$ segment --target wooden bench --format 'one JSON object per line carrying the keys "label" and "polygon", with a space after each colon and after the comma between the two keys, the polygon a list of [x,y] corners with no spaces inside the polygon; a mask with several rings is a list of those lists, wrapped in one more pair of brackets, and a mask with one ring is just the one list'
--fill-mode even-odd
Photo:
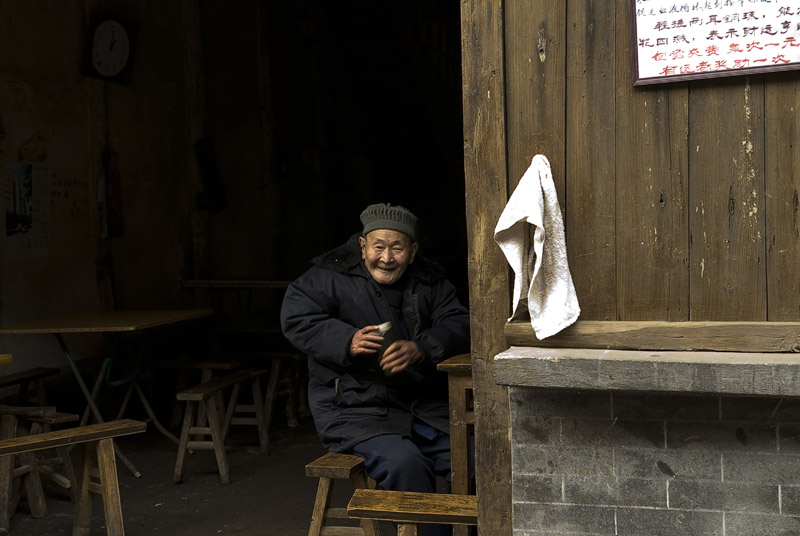
{"label": "wooden bench", "polygon": [[[0,388],[13,387],[18,387],[18,391],[16,395],[16,403],[21,404],[28,402],[34,401],[40,405],[47,405],[47,400],[45,382],[45,378],[55,375],[59,373],[59,369],[47,367],[39,367],[7,375],[0,376]],[[29,396],[32,390],[36,392],[35,397]],[[33,383],[33,389],[30,388]]]}
{"label": "wooden bench", "polygon": [[[13,455],[29,453],[33,451],[83,444],[82,477],[78,502],[76,506],[73,528],[73,535],[89,535],[91,528],[92,502],[92,493],[101,495],[103,501],[106,527],[109,536],[119,536],[124,535],[120,496],[113,442],[112,438],[144,432],[147,423],[126,419],[18,437],[11,437],[0,440],[0,496],[9,488],[3,484],[12,478]],[[16,428],[16,418],[11,415],[5,415],[0,418],[0,432],[13,434]],[[7,515],[7,508],[4,512],[0,511],[0,516]]]}
{"label": "wooden bench", "polygon": [[420,524],[477,525],[477,503],[475,495],[408,492],[366,489],[356,489],[347,507],[347,513],[351,518],[392,521],[398,523],[398,536],[418,536]]}
{"label": "wooden bench", "polygon": [[349,480],[355,490],[373,487],[366,474],[361,457],[342,453],[329,452],[305,466],[306,476],[319,479],[309,532],[308,536],[378,536],[378,530],[376,524],[370,520],[363,520],[359,526],[326,525],[326,520],[333,519],[348,519],[346,507],[331,507],[331,500],[336,479],[344,479]]}
{"label": "wooden bench", "polygon": [[[230,473],[225,450],[225,439],[237,408],[237,401],[240,384],[244,382],[250,382],[254,404],[253,409],[256,415],[255,424],[258,428],[258,434],[262,452],[268,452],[268,441],[261,399],[260,378],[267,371],[259,369],[246,369],[216,378],[180,392],[176,396],[176,400],[187,402],[185,410],[174,475],[174,483],[182,482],[183,464],[187,450],[214,450],[221,480],[225,484],[230,483]],[[220,403],[222,392],[229,387],[233,388],[224,416]],[[208,426],[194,426],[195,414],[200,408],[204,411]],[[211,436],[210,441],[201,439],[193,436]],[[247,420],[246,424],[253,424]]]}

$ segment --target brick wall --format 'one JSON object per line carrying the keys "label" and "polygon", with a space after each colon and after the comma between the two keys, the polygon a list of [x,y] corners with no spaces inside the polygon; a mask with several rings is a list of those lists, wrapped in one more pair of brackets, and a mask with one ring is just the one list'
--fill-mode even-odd
{"label": "brick wall", "polygon": [[669,536],[673,535],[768,536],[800,535],[800,399],[682,394],[650,394],[601,391],[583,391],[511,387],[513,522],[515,536],[548,534]]}

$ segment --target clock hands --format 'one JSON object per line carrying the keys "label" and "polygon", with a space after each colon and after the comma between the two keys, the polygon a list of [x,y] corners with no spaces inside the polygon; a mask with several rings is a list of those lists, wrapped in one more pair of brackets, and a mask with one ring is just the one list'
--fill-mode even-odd
{"label": "clock hands", "polygon": [[115,37],[115,32],[113,28],[112,27],[111,34],[111,35],[109,47],[109,52],[112,51],[114,46],[116,42]]}

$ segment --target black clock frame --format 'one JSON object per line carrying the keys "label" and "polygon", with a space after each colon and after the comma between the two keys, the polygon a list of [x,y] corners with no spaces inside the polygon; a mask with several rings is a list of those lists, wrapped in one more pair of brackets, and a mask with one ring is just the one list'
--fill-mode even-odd
{"label": "black clock frame", "polygon": [[[134,22],[127,20],[106,12],[98,11],[90,14],[90,21],[85,43],[81,69],[81,74],[103,80],[126,84],[130,84],[131,74],[131,69],[134,58],[138,34],[138,25]],[[128,60],[125,66],[120,72],[113,76],[106,76],[96,71],[92,63],[92,45],[95,32],[98,26],[106,20],[113,20],[121,24],[126,30],[128,34],[130,49]]]}

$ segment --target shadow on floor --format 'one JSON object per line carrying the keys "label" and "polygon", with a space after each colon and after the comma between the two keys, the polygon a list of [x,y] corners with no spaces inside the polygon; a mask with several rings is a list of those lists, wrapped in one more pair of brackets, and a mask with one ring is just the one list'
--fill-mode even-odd
{"label": "shadow on floor", "polygon": [[[143,475],[136,479],[121,461],[117,461],[126,536],[164,535],[175,536],[230,535],[259,535],[306,536],[318,482],[305,476],[304,465],[324,453],[310,418],[304,418],[296,428],[280,427],[271,431],[271,455],[263,456],[258,453],[257,437],[250,427],[232,430],[229,442],[228,460],[230,464],[232,482],[228,486],[220,483],[213,451],[200,451],[187,456],[184,466],[184,481],[180,484],[172,483],[177,447],[150,426],[145,434],[120,438],[119,447]],[[11,519],[11,534],[15,536],[67,536],[72,534],[72,504],[62,492],[52,489],[47,494],[48,516],[38,519],[32,519],[23,503]],[[97,496],[94,501],[92,535],[105,535],[102,501]],[[337,487],[335,499],[346,501],[350,491],[348,483]]]}

